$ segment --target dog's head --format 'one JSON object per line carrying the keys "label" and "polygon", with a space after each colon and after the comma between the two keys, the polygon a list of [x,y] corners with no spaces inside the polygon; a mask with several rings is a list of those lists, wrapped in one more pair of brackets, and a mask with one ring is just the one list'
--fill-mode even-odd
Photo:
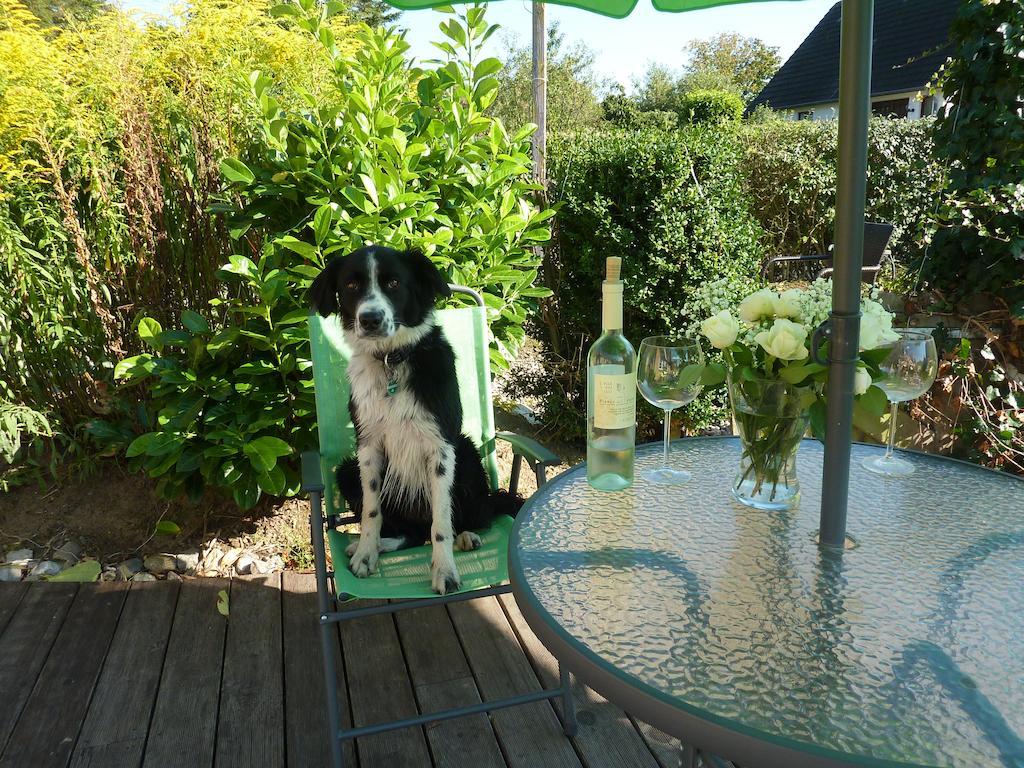
{"label": "dog's head", "polygon": [[359,339],[387,340],[404,328],[414,328],[424,323],[438,298],[450,296],[448,284],[431,260],[419,250],[400,251],[380,246],[369,246],[331,260],[312,284],[309,293],[313,308],[323,317],[340,312],[344,327]]}

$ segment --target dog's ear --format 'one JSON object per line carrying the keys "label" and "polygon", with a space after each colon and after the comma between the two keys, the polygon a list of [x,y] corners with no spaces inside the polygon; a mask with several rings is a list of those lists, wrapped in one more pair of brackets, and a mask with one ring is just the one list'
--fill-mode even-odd
{"label": "dog's ear", "polygon": [[309,289],[308,296],[313,309],[319,313],[322,317],[326,317],[339,311],[338,295],[338,278],[346,256],[339,256],[331,260],[314,280]]}
{"label": "dog's ear", "polygon": [[418,289],[423,291],[427,299],[427,303],[432,305],[438,297],[448,298],[451,293],[447,280],[430,258],[425,255],[419,248],[409,248],[404,254],[414,274]]}

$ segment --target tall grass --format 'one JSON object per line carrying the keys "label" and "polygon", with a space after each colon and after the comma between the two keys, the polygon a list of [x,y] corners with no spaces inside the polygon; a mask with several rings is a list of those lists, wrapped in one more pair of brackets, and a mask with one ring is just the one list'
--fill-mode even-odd
{"label": "tall grass", "polygon": [[[62,447],[73,446],[82,438],[81,426],[90,416],[110,411],[112,362],[137,350],[133,325],[142,314],[168,320],[186,309],[205,309],[218,290],[214,272],[230,252],[226,231],[207,211],[221,189],[217,164],[226,153],[236,154],[250,142],[259,120],[248,98],[247,73],[257,69],[289,88],[275,94],[282,103],[297,103],[299,92],[323,93],[332,83],[315,40],[268,14],[269,4],[261,0],[194,0],[187,10],[169,19],[137,19],[115,10],[64,30],[44,29],[19,0],[0,1],[0,407],[44,415]],[[10,446],[31,420],[0,421]],[[342,21],[333,30],[341,48],[351,47],[351,29]]]}

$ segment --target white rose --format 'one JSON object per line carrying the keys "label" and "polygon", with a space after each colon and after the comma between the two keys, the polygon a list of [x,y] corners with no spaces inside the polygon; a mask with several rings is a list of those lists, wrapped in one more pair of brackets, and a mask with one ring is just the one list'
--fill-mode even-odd
{"label": "white rose", "polygon": [[701,326],[701,330],[708,339],[713,347],[720,349],[724,349],[730,346],[736,341],[739,330],[739,323],[726,309],[704,320]]}
{"label": "white rose", "polygon": [[896,341],[899,337],[892,329],[893,316],[880,304],[871,300],[867,300],[863,303],[860,327],[859,347],[860,351],[875,349]]}
{"label": "white rose", "polygon": [[794,319],[799,317],[801,313],[801,307],[800,300],[802,296],[802,291],[798,289],[789,289],[781,294],[776,302],[775,313],[777,317]]}
{"label": "white rose", "polygon": [[775,314],[778,297],[775,293],[768,289],[762,289],[747,297],[740,303],[739,310],[740,318],[748,323],[754,323],[763,318],[770,318]]}
{"label": "white rose", "polygon": [[808,357],[808,351],[804,344],[807,336],[807,330],[802,326],[785,319],[776,319],[770,330],[759,333],[755,336],[755,340],[770,356],[783,360],[799,360]]}
{"label": "white rose", "polygon": [[872,379],[870,374],[866,368],[858,367],[855,372],[854,385],[854,394],[859,395],[864,394],[872,386]]}

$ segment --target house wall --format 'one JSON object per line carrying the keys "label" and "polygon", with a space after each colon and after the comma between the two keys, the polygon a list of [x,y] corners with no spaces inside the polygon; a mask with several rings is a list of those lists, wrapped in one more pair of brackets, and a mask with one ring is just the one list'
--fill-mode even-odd
{"label": "house wall", "polygon": [[[871,97],[872,104],[902,99],[908,99],[907,119],[912,120],[934,115],[945,106],[945,101],[941,94],[928,95],[922,91],[908,91],[908,92],[880,95]],[[838,102],[834,102],[784,110],[780,111],[786,119],[793,120],[809,119],[814,120],[832,120],[838,118]]]}

